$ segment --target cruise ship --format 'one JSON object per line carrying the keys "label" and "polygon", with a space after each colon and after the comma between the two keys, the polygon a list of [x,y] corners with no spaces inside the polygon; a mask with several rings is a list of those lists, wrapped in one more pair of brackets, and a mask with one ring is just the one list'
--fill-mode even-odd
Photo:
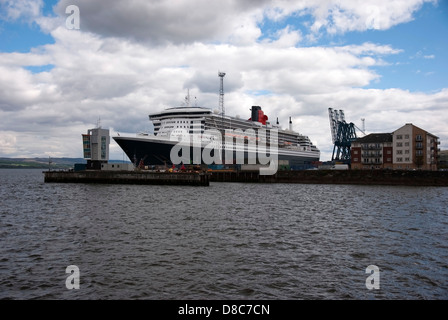
{"label": "cruise ship", "polygon": [[[260,161],[260,154],[267,155],[281,164],[293,170],[301,170],[311,168],[314,162],[320,161],[320,151],[311,141],[308,137],[292,130],[291,117],[288,129],[281,129],[277,120],[274,124],[270,123],[267,116],[260,106],[252,106],[250,116],[244,119],[239,116],[229,116],[207,108],[190,105],[187,97],[185,105],[180,107],[168,108],[160,112],[148,115],[154,126],[154,134],[140,133],[133,137],[114,136],[113,138],[136,166],[170,165],[177,164],[172,158],[172,148],[182,146],[186,148],[187,152],[181,151],[182,164],[267,164]],[[214,163],[204,161],[203,157],[197,158],[208,148]]]}

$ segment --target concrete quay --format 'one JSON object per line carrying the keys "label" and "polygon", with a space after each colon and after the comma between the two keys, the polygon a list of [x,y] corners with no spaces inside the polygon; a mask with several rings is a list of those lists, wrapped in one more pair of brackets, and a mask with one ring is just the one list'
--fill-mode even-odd
{"label": "concrete quay", "polygon": [[259,175],[259,171],[230,171],[192,172],[164,172],[142,171],[120,171],[87,170],[83,171],[45,171],[45,182],[60,183],[91,183],[114,184],[142,184],[165,185],[178,185],[209,186],[210,182],[232,182],[255,183],[287,183],[310,184],[340,184],[363,185],[390,185],[413,186],[435,186],[448,187],[448,172],[436,171],[414,171],[392,170],[314,170],[292,171],[279,171],[273,175]]}
{"label": "concrete quay", "polygon": [[215,171],[211,172],[210,181],[215,182],[243,182],[266,183],[288,183],[311,184],[339,184],[362,185],[390,185],[413,186],[437,186],[448,187],[448,172],[436,171],[428,171],[380,170],[303,170],[301,171],[279,171],[273,175],[261,175],[256,171]]}
{"label": "concrete quay", "polygon": [[83,171],[44,171],[44,181],[47,183],[91,183],[114,184],[131,184],[154,185],[180,185],[203,186],[209,186],[209,175],[205,173],[189,172],[157,172],[135,171],[114,171],[92,170],[87,170]]}

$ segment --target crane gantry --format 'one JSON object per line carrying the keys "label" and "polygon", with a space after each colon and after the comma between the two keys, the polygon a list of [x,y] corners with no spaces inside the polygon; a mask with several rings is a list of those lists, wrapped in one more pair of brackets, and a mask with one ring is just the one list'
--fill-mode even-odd
{"label": "crane gantry", "polygon": [[332,161],[336,160],[344,162],[349,164],[351,160],[351,154],[350,150],[351,144],[357,137],[355,129],[355,125],[352,123],[347,123],[345,120],[345,115],[343,110],[335,110],[332,108],[328,108],[329,113],[330,127],[332,136],[332,140],[334,145],[332,157]]}

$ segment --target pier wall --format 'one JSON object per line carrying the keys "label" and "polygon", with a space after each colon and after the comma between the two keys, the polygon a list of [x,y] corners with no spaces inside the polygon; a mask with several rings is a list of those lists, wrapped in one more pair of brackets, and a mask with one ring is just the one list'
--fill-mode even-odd
{"label": "pier wall", "polygon": [[182,185],[205,186],[209,185],[209,174],[189,172],[188,173],[150,172],[122,171],[109,171],[94,170],[90,171],[80,171],[76,172],[62,171],[48,171],[44,172],[45,175],[44,182],[61,183],[94,183],[117,184],[143,184],[166,185]]}
{"label": "pier wall", "polygon": [[434,171],[414,171],[392,170],[305,170],[303,171],[278,171],[275,175],[267,176],[260,176],[257,171],[212,172],[210,177],[210,181],[215,182],[248,182],[271,183],[291,183],[314,184],[343,184],[366,185],[398,185],[421,186],[448,186],[448,172]]}
{"label": "pier wall", "polygon": [[279,171],[274,175],[259,175],[259,171],[213,171],[208,173],[186,172],[152,172],[87,170],[75,172],[71,171],[45,171],[45,182],[64,183],[143,184],[209,186],[209,182],[238,182],[261,183],[290,183],[313,184],[341,184],[364,185],[392,185],[415,186],[443,186],[448,187],[448,172],[434,171],[413,171],[391,170],[315,170],[293,171]]}

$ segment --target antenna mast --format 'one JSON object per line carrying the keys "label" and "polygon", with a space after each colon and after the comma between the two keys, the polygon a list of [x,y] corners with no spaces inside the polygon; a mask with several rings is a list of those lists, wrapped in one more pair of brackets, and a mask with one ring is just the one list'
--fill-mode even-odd
{"label": "antenna mast", "polygon": [[190,97],[189,88],[187,91],[187,96],[185,97],[185,101],[184,103],[186,108],[190,107]]}
{"label": "antenna mast", "polygon": [[218,72],[218,76],[220,77],[220,85],[219,102],[219,110],[221,111],[222,117],[225,113],[224,100],[224,91],[223,80],[226,73],[222,72]]}

